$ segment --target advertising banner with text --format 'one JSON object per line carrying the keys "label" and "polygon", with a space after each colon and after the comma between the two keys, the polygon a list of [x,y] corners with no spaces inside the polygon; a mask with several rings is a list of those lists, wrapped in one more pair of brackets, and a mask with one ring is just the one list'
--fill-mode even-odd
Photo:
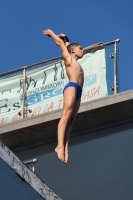
{"label": "advertising banner with text", "polygon": [[[26,74],[27,77],[26,82],[26,86],[25,109],[31,109],[32,112],[26,112],[26,117],[34,116],[48,112],[60,109],[63,107],[63,92],[64,86],[68,83],[68,79],[63,61],[47,66],[28,71]],[[83,58],[79,60],[79,62],[83,69],[84,73],[84,82],[83,91],[81,99],[81,103],[87,102],[99,98],[104,97],[108,95],[106,77],[106,71],[105,50],[103,49],[94,53],[90,53],[86,54]],[[0,125],[3,125],[21,119],[21,116],[17,113],[21,110],[22,98],[22,84],[19,79],[22,79],[22,74],[0,80]]]}

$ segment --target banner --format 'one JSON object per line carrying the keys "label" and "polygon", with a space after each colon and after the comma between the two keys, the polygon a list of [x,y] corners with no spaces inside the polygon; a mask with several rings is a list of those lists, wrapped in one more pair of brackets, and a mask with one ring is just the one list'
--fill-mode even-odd
{"label": "banner", "polygon": [[[27,79],[26,80],[26,87],[25,108],[29,109],[33,112],[26,112],[26,117],[34,116],[48,112],[60,109],[63,107],[63,92],[64,86],[68,83],[68,79],[63,61],[61,61],[51,65],[38,68],[26,72]],[[81,103],[87,102],[95,99],[103,97],[108,95],[107,89],[106,76],[105,49],[102,49],[92,54],[90,53],[86,54],[83,58],[78,61],[82,67],[84,71],[84,83],[82,96]],[[0,80],[0,125],[13,122],[22,118],[18,113],[21,109],[22,99],[22,84],[20,80],[22,78],[22,74]]]}

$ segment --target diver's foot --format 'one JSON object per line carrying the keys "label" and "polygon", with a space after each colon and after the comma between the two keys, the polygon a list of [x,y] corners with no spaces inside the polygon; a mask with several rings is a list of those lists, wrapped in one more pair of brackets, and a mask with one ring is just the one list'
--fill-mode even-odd
{"label": "diver's foot", "polygon": [[64,147],[58,147],[58,145],[55,149],[55,153],[56,152],[58,157],[61,162],[64,162],[65,157],[64,152]]}
{"label": "diver's foot", "polygon": [[67,165],[68,162],[69,153],[68,155],[68,149],[65,149],[65,157],[64,164],[65,162]]}

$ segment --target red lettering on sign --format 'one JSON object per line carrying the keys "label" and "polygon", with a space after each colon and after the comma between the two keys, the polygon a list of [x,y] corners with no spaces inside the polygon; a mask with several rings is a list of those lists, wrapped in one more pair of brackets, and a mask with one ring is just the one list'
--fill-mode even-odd
{"label": "red lettering on sign", "polygon": [[100,86],[99,86],[94,93],[94,97],[97,92],[99,96],[100,90]]}
{"label": "red lettering on sign", "polygon": [[91,93],[90,98],[94,96],[96,95],[94,95],[95,89],[94,87],[91,91]]}
{"label": "red lettering on sign", "polygon": [[2,118],[0,122],[0,125],[3,125],[7,123],[8,117],[4,118]]}
{"label": "red lettering on sign", "polygon": [[93,89],[88,91],[88,92],[85,93],[84,91],[82,94],[82,96],[83,100],[94,97],[97,93],[99,96],[100,92],[100,86],[97,87],[99,88],[93,88]]}
{"label": "red lettering on sign", "polygon": [[0,124],[0,125],[4,125],[5,124],[4,119],[3,117]]}
{"label": "red lettering on sign", "polygon": [[90,95],[90,90],[85,94],[84,92],[82,95],[83,100],[86,100],[84,99],[88,98],[86,99],[91,98]]}
{"label": "red lettering on sign", "polygon": [[51,109],[52,112],[53,108],[53,102],[52,102],[47,110],[48,110],[48,113]]}
{"label": "red lettering on sign", "polygon": [[40,114],[41,108],[40,106],[39,106],[35,108],[33,112],[34,117],[35,116]]}
{"label": "red lettering on sign", "polygon": [[48,105],[49,104],[47,104],[44,109],[44,113],[45,113],[46,109]]}
{"label": "red lettering on sign", "polygon": [[12,119],[12,122],[19,120],[20,120],[21,115],[20,117],[19,113],[18,113],[14,115]]}
{"label": "red lettering on sign", "polygon": [[58,109],[60,109],[62,101],[64,100],[62,99],[58,101],[59,103]]}

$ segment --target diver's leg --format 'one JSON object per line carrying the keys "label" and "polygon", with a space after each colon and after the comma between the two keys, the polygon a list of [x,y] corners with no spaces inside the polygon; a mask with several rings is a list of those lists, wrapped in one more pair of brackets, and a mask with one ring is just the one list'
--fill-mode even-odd
{"label": "diver's leg", "polygon": [[64,96],[63,111],[62,116],[59,122],[58,127],[58,144],[56,148],[55,149],[55,150],[57,153],[59,159],[63,162],[65,159],[65,148],[64,143],[66,128],[71,117],[73,112],[76,100],[77,92],[76,88],[72,87],[68,87],[64,92]]}
{"label": "diver's leg", "polygon": [[65,149],[65,158],[64,162],[67,163],[68,161],[68,146],[70,134],[72,126],[78,112],[80,106],[81,98],[78,98],[76,101],[73,111],[73,112],[67,126],[66,130],[64,143]]}

